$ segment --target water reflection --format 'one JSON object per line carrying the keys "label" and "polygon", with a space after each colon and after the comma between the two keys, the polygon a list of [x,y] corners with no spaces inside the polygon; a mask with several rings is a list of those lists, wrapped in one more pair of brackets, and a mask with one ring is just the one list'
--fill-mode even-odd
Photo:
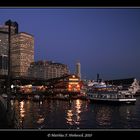
{"label": "water reflection", "polygon": [[126,108],[126,119],[129,120],[131,115],[130,109],[128,108]]}
{"label": "water reflection", "polygon": [[67,122],[69,125],[73,125],[73,115],[72,110],[68,110],[67,112],[67,116],[66,120],[67,118]]}
{"label": "water reflection", "polygon": [[108,106],[99,106],[101,107],[97,108],[96,113],[96,122],[97,122],[99,126],[107,126],[111,125],[111,116],[112,116],[111,112],[111,108]]}
{"label": "water reflection", "polygon": [[121,119],[121,123],[124,128],[133,128],[137,126],[133,126],[133,121],[138,121],[134,119],[136,119],[134,113],[134,109],[135,111],[134,106],[129,105],[131,106],[127,106],[121,107],[119,108],[119,112]]}
{"label": "water reflection", "polygon": [[38,117],[37,123],[40,124],[44,122],[44,119],[41,115],[39,119]]}
{"label": "water reflection", "polygon": [[38,109],[36,113],[36,122],[38,125],[42,125],[37,127],[42,128],[43,127],[42,124],[44,123],[45,117],[44,113],[46,112],[43,112],[43,106],[45,105],[41,100],[38,105],[39,108]]}
{"label": "water reflection", "polygon": [[[76,129],[80,128],[80,129],[84,128],[85,129],[90,128],[88,129],[103,128],[140,128],[140,119],[139,121],[140,115],[140,104],[133,106],[128,105],[124,106],[114,106],[108,105],[94,104],[90,104],[86,101],[78,100],[72,100],[71,102],[65,101],[50,100],[46,100],[42,102],[34,102],[30,100],[19,101],[15,100],[14,101],[14,106],[16,109],[16,113],[18,114],[18,118],[22,126],[22,128],[30,128],[45,129],[45,128],[49,129],[56,128],[60,129],[64,128],[71,129]],[[11,103],[13,107],[13,102],[11,102]]]}
{"label": "water reflection", "polygon": [[23,128],[23,123],[25,115],[25,107],[24,109],[25,102],[23,101],[21,101],[19,106],[20,112],[20,122]]}
{"label": "water reflection", "polygon": [[11,105],[12,109],[14,105],[14,100],[10,100]]}
{"label": "water reflection", "polygon": [[25,104],[24,101],[21,101],[20,104],[20,117],[23,118],[24,118],[25,114],[25,110],[24,105]]}
{"label": "water reflection", "polygon": [[75,105],[76,109],[76,119],[75,123],[79,125],[80,123],[81,117],[80,119],[81,107],[81,101],[80,100],[76,100],[76,107]]}
{"label": "water reflection", "polygon": [[77,100],[74,102],[73,103],[70,107],[71,108],[67,110],[67,118],[66,116],[67,124],[69,124],[71,126],[75,126],[76,124],[76,126],[80,124],[81,116],[80,117],[81,111],[81,104],[82,104],[81,100]]}

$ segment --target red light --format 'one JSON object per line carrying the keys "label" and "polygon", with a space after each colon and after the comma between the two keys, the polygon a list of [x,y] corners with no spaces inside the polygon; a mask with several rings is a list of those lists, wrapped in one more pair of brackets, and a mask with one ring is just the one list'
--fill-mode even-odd
{"label": "red light", "polygon": [[73,86],[69,85],[67,86],[70,88]]}
{"label": "red light", "polygon": [[78,88],[81,86],[78,84],[77,87]]}

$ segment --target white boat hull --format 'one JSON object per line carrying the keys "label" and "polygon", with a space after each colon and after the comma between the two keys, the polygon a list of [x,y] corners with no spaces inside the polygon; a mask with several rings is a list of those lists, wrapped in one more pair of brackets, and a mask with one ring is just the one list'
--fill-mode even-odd
{"label": "white boat hull", "polygon": [[137,99],[101,99],[93,98],[88,99],[92,102],[97,103],[102,103],[115,104],[135,104],[136,100]]}
{"label": "white boat hull", "polygon": [[136,98],[132,98],[128,97],[129,98],[122,98],[114,97],[110,98],[112,97],[108,98],[106,97],[108,96],[104,97],[100,97],[101,95],[99,97],[97,93],[95,96],[95,93],[93,97],[93,93],[90,93],[89,95],[88,93],[88,99],[92,102],[97,103],[101,103],[116,104],[135,104],[136,100]]}

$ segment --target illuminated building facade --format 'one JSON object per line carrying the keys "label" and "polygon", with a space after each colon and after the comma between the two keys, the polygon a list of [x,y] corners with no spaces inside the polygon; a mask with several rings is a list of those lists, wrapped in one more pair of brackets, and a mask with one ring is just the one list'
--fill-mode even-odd
{"label": "illuminated building facade", "polygon": [[38,62],[34,62],[30,65],[29,72],[29,77],[37,78],[42,79],[50,79],[60,77],[64,75],[69,73],[69,71],[67,65],[59,63],[55,63],[51,61],[36,61]]}
{"label": "illuminated building facade", "polygon": [[82,85],[81,81],[80,81],[78,76],[73,74],[71,75],[72,74],[68,75],[67,75],[62,78],[56,83],[55,84],[54,86],[53,84],[53,91],[56,93],[67,93],[65,94],[70,93],[80,93]]}
{"label": "illuminated building facade", "polygon": [[24,32],[20,32],[20,33],[13,35],[11,38],[11,67],[12,76],[15,77],[19,77],[23,76],[24,77],[28,76],[28,70],[30,66],[31,63],[34,62],[34,38],[33,36],[29,34]]}
{"label": "illuminated building facade", "polygon": [[[7,75],[8,73],[8,46],[9,48],[8,39],[9,29],[8,24],[9,23],[5,22],[5,25],[0,26],[0,75]],[[17,22],[11,22],[11,36],[17,34],[18,32],[18,26]]]}
{"label": "illuminated building facade", "polygon": [[80,92],[81,86],[79,80],[80,80],[79,77],[80,76],[72,75],[69,77],[68,78],[68,83],[67,84],[69,93],[70,92]]}

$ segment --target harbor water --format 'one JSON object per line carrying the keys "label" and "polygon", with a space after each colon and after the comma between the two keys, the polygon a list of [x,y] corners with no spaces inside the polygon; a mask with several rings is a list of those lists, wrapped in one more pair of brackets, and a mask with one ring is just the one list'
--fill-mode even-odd
{"label": "harbor water", "polygon": [[137,99],[136,104],[134,105],[110,105],[100,104],[90,103],[89,101],[85,100],[81,100],[79,99],[70,101],[58,100],[46,100],[38,102],[35,102],[31,100],[11,100],[11,105],[15,107],[15,110],[20,123],[23,129],[139,129],[140,127],[140,97],[136,97]]}

